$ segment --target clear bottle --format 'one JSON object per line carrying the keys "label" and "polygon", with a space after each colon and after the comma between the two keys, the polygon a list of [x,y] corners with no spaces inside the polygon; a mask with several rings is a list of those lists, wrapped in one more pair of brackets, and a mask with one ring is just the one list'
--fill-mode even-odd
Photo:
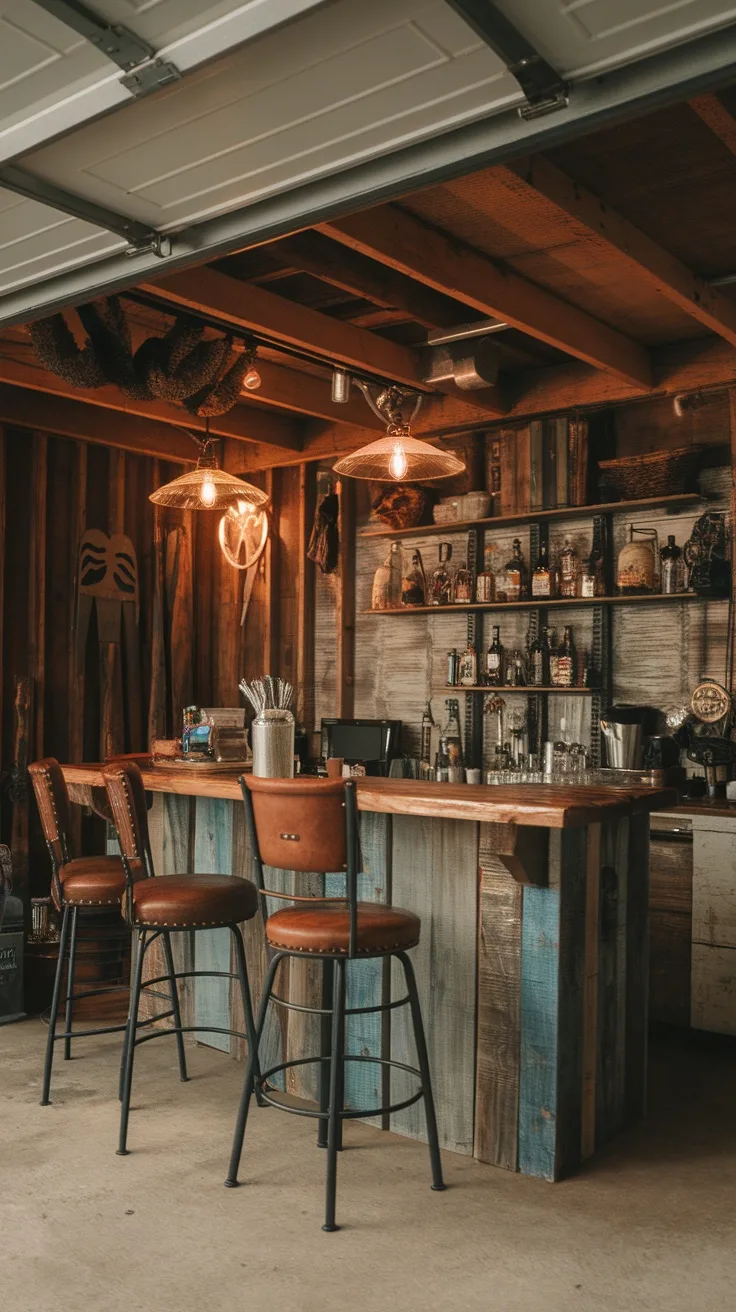
{"label": "clear bottle", "polygon": [[552,576],[550,568],[547,542],[541,542],[538,557],[531,577],[531,592],[533,598],[549,598],[552,594]]}
{"label": "clear bottle", "polygon": [[450,604],[452,599],[452,575],[448,567],[452,553],[451,543],[439,543],[439,550],[438,554],[439,562],[432,574],[429,587],[429,604],[438,606]]}
{"label": "clear bottle", "polygon": [[459,661],[459,685],[466,687],[476,687],[478,682],[477,673],[477,654],[473,646],[469,644],[465,651],[461,655]]}
{"label": "clear bottle", "polygon": [[477,575],[476,581],[475,600],[479,603],[490,603],[494,601],[495,597],[495,577],[493,571],[488,567],[484,565],[484,569]]}
{"label": "clear bottle", "polygon": [[422,718],[421,725],[421,742],[420,757],[422,766],[427,767],[431,761],[431,742],[432,730],[434,723],[431,708],[431,703],[427,702]]}
{"label": "clear bottle", "polygon": [[676,544],[674,535],[668,535],[667,545],[660,550],[661,570],[661,590],[663,594],[671,595],[679,591],[681,576],[680,562],[682,555],[682,551]]}
{"label": "clear bottle", "polygon": [[373,584],[371,605],[374,610],[396,609],[400,606],[402,569],[401,558],[401,543],[395,540],[391,545],[388,553],[383,563],[375,572]]}
{"label": "clear bottle", "polygon": [[472,602],[472,575],[464,562],[460,562],[454,576],[452,597],[454,604],[468,604]]}
{"label": "clear bottle", "polygon": [[529,576],[527,567],[522,554],[520,539],[516,538],[513,542],[513,552],[512,557],[507,563],[504,571],[506,578],[506,600],[512,602],[527,599],[529,591]]}
{"label": "clear bottle", "polygon": [[565,626],[563,639],[558,651],[554,683],[555,687],[575,687],[575,652],[571,626]]}
{"label": "clear bottle", "polygon": [[446,713],[445,724],[440,735],[440,755],[446,757],[449,768],[458,767],[463,768],[463,756],[459,714],[459,702],[455,699],[447,699],[445,703]]}
{"label": "clear bottle", "polygon": [[559,554],[558,564],[560,576],[560,596],[566,598],[573,598],[577,596],[578,578],[578,559],[576,551],[569,538],[565,537],[563,549]]}
{"label": "clear bottle", "polygon": [[549,668],[548,631],[545,625],[531,644],[529,660],[529,681],[532,686],[542,687],[549,686],[550,677]]}
{"label": "clear bottle", "polygon": [[405,607],[422,606],[426,605],[427,589],[426,578],[420,551],[416,550],[412,554],[410,568],[402,581],[401,592],[401,604]]}
{"label": "clear bottle", "polygon": [[546,632],[547,656],[547,668],[549,676],[549,686],[557,686],[557,673],[559,653],[556,630],[548,628]]}
{"label": "clear bottle", "polygon": [[500,626],[493,626],[493,638],[486,654],[486,667],[485,671],[487,684],[491,686],[499,686],[503,685],[504,669],[504,648],[500,641]]}
{"label": "clear bottle", "polygon": [[459,653],[455,647],[447,652],[447,677],[446,681],[448,686],[456,686],[458,682],[459,660]]}
{"label": "clear bottle", "polygon": [[527,681],[525,664],[523,652],[519,649],[516,649],[508,664],[506,680],[509,687],[523,687],[527,686]]}

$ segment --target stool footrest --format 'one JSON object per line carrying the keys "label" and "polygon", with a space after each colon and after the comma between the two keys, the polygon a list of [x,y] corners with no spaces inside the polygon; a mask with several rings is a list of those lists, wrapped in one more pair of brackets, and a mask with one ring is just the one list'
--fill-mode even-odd
{"label": "stool footrest", "polygon": [[[325,1110],[293,1106],[265,1092],[263,1086],[272,1077],[286,1070],[300,1066],[329,1064],[331,1059],[327,1056],[318,1056],[290,1060],[274,1066],[253,1079],[255,1084],[265,1102],[281,1110],[294,1114],[316,1119],[325,1120],[326,1114]],[[360,1119],[392,1114],[412,1105],[424,1096],[424,1089],[421,1083],[418,1091],[408,1098],[398,1103],[381,1106],[370,1109],[340,1109],[339,1115],[341,1119]],[[359,1054],[344,1054],[343,1061],[371,1063],[387,1068],[400,1070],[421,1080],[421,1073],[418,1069],[401,1062],[389,1059]]]}
{"label": "stool footrest", "polygon": [[[354,1008],[345,1008],[345,1017],[367,1014],[375,1014],[390,1011],[409,1004],[410,1000],[408,994],[401,998],[387,1003],[377,1004],[373,1006]],[[293,1003],[272,992],[269,1000],[288,1010],[320,1016],[332,1016],[332,1009],[307,1006],[303,1004]]]}

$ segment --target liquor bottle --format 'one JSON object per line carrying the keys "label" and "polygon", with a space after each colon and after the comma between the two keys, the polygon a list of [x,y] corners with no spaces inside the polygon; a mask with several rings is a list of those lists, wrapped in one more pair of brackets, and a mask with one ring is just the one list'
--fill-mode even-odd
{"label": "liquor bottle", "polygon": [[492,686],[501,686],[503,682],[504,649],[500,641],[500,626],[493,626],[493,639],[486,654],[486,682]]}
{"label": "liquor bottle", "polygon": [[557,637],[556,630],[547,628],[546,635],[547,666],[549,674],[549,686],[557,686],[557,673],[559,652],[557,642]]}
{"label": "liquor bottle", "polygon": [[670,595],[676,593],[679,589],[681,571],[680,562],[682,551],[676,544],[674,535],[668,535],[667,545],[660,550],[661,568],[661,590],[663,594]]}
{"label": "liquor bottle", "polygon": [[452,576],[447,566],[452,556],[452,547],[450,543],[439,543],[439,562],[431,577],[429,589],[429,604],[438,606],[450,604],[452,597]]}
{"label": "liquor bottle", "polygon": [[549,686],[550,679],[549,664],[548,634],[546,625],[531,645],[529,663],[530,685],[541,687]]}
{"label": "liquor bottle", "polygon": [[463,766],[463,760],[462,743],[459,716],[459,702],[455,699],[447,699],[445,703],[446,713],[446,720],[440,736],[440,755],[446,757],[450,768]]}
{"label": "liquor bottle", "polygon": [[603,519],[597,515],[593,522],[593,534],[591,550],[589,555],[583,563],[581,571],[580,592],[580,597],[589,598],[605,595],[604,554],[602,538],[603,530]]}
{"label": "liquor bottle", "polygon": [[422,718],[421,725],[421,746],[420,757],[422,765],[426,767],[431,763],[431,740],[432,730],[434,723],[431,708],[431,703],[427,702]]}
{"label": "liquor bottle", "polygon": [[401,544],[397,541],[393,541],[383,564],[376,570],[373,583],[371,606],[375,610],[393,609],[399,607],[401,592]]}
{"label": "liquor bottle", "polygon": [[487,552],[483,570],[477,575],[476,582],[475,600],[479,603],[489,603],[494,601],[495,597],[495,577],[490,565],[490,560]]}
{"label": "liquor bottle", "polygon": [[512,557],[507,563],[504,570],[506,578],[505,590],[507,601],[512,602],[527,599],[529,590],[529,580],[528,571],[522,555],[520,539],[516,538],[513,542],[513,552]]}
{"label": "liquor bottle", "polygon": [[471,574],[466,566],[465,562],[461,562],[456,570],[453,582],[452,599],[455,604],[468,604],[472,602],[472,579]]}
{"label": "liquor bottle", "polygon": [[552,594],[552,587],[551,572],[549,563],[548,546],[545,541],[540,544],[539,552],[532,576],[531,583],[532,598],[549,598]]}
{"label": "liquor bottle", "polygon": [[447,677],[446,681],[448,686],[456,686],[458,682],[459,656],[457,649],[454,648],[447,652]]}
{"label": "liquor bottle", "polygon": [[402,581],[401,592],[401,605],[407,607],[426,605],[426,595],[427,591],[426,578],[420,551],[416,550],[412,554],[410,568]]}
{"label": "liquor bottle", "polygon": [[473,687],[477,686],[477,655],[473,646],[469,644],[465,651],[461,655],[459,661],[459,685],[466,687]]}
{"label": "liquor bottle", "polygon": [[508,664],[507,671],[506,680],[508,687],[523,687],[527,686],[527,680],[523,652],[517,648]]}
{"label": "liquor bottle", "polygon": [[556,687],[573,687],[575,683],[575,653],[572,635],[572,628],[565,625],[563,639],[557,654],[556,675],[554,682]]}
{"label": "liquor bottle", "polygon": [[577,554],[569,538],[565,537],[563,548],[559,555],[560,587],[560,595],[565,598],[573,598],[577,596],[577,584],[578,562]]}

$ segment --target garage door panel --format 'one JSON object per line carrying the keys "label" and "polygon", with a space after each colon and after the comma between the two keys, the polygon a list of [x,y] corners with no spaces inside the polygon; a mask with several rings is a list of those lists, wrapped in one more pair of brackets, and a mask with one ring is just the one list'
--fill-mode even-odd
{"label": "garage door panel", "polygon": [[0,292],[10,290],[14,287],[102,257],[122,248],[125,244],[122,240],[87,223],[61,215],[58,211],[34,201],[24,199],[0,189]]}

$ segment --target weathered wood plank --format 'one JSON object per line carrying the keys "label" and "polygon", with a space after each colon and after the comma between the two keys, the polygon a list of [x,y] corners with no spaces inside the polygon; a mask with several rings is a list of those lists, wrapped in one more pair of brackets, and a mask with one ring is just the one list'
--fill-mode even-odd
{"label": "weathered wood plank", "polygon": [[621,822],[603,827],[601,865],[598,1016],[595,1135],[597,1145],[604,1143],[622,1127],[624,1112],[626,961],[626,943],[628,822]]}
{"label": "weathered wood plank", "polygon": [[32,439],[30,543],[28,579],[29,673],[34,682],[33,705],[32,754],[38,759],[44,755],[44,730],[46,578],[47,496],[47,472],[48,440],[45,434],[35,432]]}
{"label": "weathered wood plank", "polygon": [[649,824],[646,817],[634,814],[629,820],[626,970],[626,1055],[624,1111],[626,1121],[635,1120],[646,1111],[648,1041],[649,919]]}
{"label": "weathered wood plank", "polygon": [[479,845],[480,891],[478,942],[477,1052],[474,1156],[483,1161],[512,1171],[518,1168],[518,1148],[520,1033],[521,917],[522,889],[511,877],[495,851],[499,840],[504,843],[503,826],[481,824]]}
{"label": "weathered wood plank", "polygon": [[[196,812],[194,850],[194,873],[232,874],[232,803],[221,799],[197,798],[195,804]],[[194,1005],[196,1024],[230,1028],[230,983],[229,979],[201,978],[194,981]],[[230,931],[225,929],[201,929],[194,934],[194,958],[196,970],[229,971],[231,956]],[[231,1050],[230,1036],[211,1032],[198,1033],[198,1041],[226,1052]]]}
{"label": "weathered wood plank", "polygon": [[556,1171],[556,1146],[559,986],[560,895],[558,887],[538,888],[524,887],[523,896],[521,999],[521,1039],[519,1113],[519,1169],[524,1173],[552,1180]]}
{"label": "weathered wood plank", "polygon": [[601,825],[589,825],[587,837],[586,868],[585,974],[583,1024],[583,1097],[581,1139],[581,1150],[583,1159],[592,1155],[595,1147],[596,1077],[598,1033],[598,996],[601,875]]}
{"label": "weathered wood plank", "polygon": [[560,889],[559,1040],[557,1078],[557,1139],[555,1173],[556,1178],[567,1176],[577,1169],[581,1161],[584,1087],[583,1070],[583,1030],[586,976],[587,859],[588,837],[584,829],[550,836],[550,883]]}
{"label": "weathered wood plank", "polygon": [[355,531],[355,487],[352,479],[341,479],[339,495],[339,558],[337,584],[336,627],[337,631],[337,681],[335,713],[338,717],[349,717],[353,715],[355,692],[355,563],[356,542]]}

